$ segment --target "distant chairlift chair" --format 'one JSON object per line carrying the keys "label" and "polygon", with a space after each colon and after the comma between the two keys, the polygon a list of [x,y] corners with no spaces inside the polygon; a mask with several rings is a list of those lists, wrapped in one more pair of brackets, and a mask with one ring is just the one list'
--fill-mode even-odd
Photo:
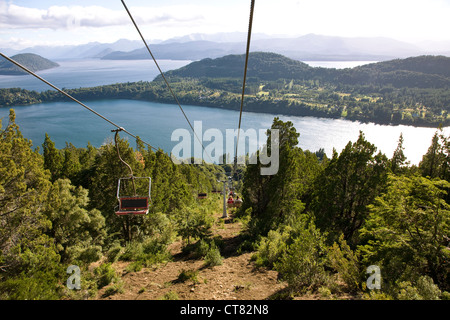
{"label": "distant chairlift chair", "polygon": [[206,199],[207,197],[207,193],[198,193],[198,199]]}

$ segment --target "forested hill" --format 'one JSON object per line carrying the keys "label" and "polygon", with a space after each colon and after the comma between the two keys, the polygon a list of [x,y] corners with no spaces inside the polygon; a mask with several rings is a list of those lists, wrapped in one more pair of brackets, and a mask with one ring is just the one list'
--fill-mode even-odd
{"label": "forested hill", "polygon": [[[338,86],[345,85],[357,85],[390,86],[397,88],[407,87],[412,88],[444,88],[450,86],[450,58],[442,56],[422,56],[370,64],[350,69],[335,69],[316,67],[311,67],[303,62],[297,61],[275,53],[254,52],[250,54],[248,65],[248,77],[263,81],[276,81],[281,79],[292,80],[316,80]],[[168,72],[168,76],[174,76],[194,78],[242,78],[245,55],[229,55],[224,57],[215,59],[204,59],[190,64],[182,68]]]}
{"label": "forested hill", "polygon": [[[18,54],[12,57],[11,58],[26,67],[30,70],[34,72],[40,71],[60,66],[59,64],[44,58],[36,54],[28,53]],[[0,57],[0,75],[23,75],[28,74],[21,69],[5,59]]]}
{"label": "forested hill", "polygon": [[[301,79],[315,77],[314,73],[324,68],[313,68],[302,62],[288,58],[279,54],[262,52],[256,52],[250,54],[248,62],[248,76],[257,78],[261,80],[272,81],[280,79]],[[200,78],[242,78],[245,59],[245,55],[229,55],[215,59],[207,58],[199,61],[193,62],[188,65],[176,70],[169,71],[166,75],[173,76]]]}

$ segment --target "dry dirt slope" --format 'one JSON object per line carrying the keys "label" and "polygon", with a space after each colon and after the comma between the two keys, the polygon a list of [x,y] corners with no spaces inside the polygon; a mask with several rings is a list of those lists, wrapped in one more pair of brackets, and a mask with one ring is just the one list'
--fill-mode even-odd
{"label": "dry dirt slope", "polygon": [[[181,300],[263,300],[285,288],[288,284],[277,281],[277,272],[263,269],[256,269],[251,259],[252,253],[237,254],[237,237],[241,230],[241,223],[233,221],[232,217],[221,223],[216,224],[213,231],[215,235],[221,236],[225,245],[222,252],[223,260],[222,265],[205,269],[203,260],[197,260],[191,259],[181,254],[181,242],[175,242],[170,249],[174,258],[170,262],[151,268],[145,268],[138,272],[125,272],[128,263],[118,262],[113,265],[115,269],[122,273],[123,293],[118,293],[104,298],[105,288],[99,291],[97,299],[105,300],[158,300],[168,294]],[[190,270],[197,271],[198,284],[189,279],[184,282],[176,281],[183,270]],[[217,215],[220,222],[221,215]]]}

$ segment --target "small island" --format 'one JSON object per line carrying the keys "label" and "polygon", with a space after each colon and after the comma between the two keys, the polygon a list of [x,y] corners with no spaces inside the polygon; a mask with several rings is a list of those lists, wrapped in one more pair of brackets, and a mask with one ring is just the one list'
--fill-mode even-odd
{"label": "small island", "polygon": [[[34,72],[36,72],[53,68],[60,66],[56,63],[36,54],[28,53],[24,53],[22,54],[18,54],[11,57],[12,59]],[[28,73],[23,70],[5,59],[0,57],[0,75],[25,75]]]}

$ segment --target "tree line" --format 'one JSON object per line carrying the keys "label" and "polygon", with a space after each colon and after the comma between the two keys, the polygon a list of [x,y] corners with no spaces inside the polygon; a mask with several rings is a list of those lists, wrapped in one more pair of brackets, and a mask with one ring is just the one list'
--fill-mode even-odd
{"label": "tree line", "polygon": [[[245,109],[252,112],[273,113],[297,116],[309,116],[329,118],[344,118],[349,120],[382,124],[399,124],[430,127],[446,126],[450,124],[448,117],[449,94],[447,89],[392,88],[394,87],[353,86],[341,85],[337,87],[327,85],[315,80],[299,81],[291,79],[278,80],[274,82],[261,82],[257,79],[250,78],[246,87]],[[239,110],[241,83],[235,79],[195,79],[170,77],[172,89],[176,92],[178,100],[183,104]],[[156,80],[151,82],[122,83],[88,88],[70,89],[64,90],[77,99],[84,101],[104,99],[130,99],[166,103],[175,102],[162,81]],[[4,107],[34,104],[45,102],[70,101],[67,97],[53,90],[39,92],[16,88],[0,89],[0,105]]]}

